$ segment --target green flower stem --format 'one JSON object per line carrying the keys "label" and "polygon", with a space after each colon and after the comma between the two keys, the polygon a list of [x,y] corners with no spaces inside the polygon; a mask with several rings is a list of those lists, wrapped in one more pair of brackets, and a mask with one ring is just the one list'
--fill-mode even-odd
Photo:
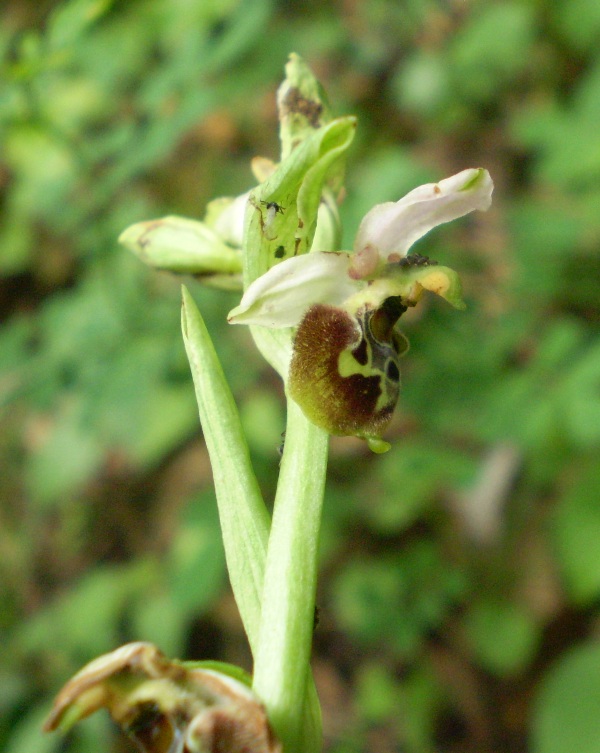
{"label": "green flower stem", "polygon": [[282,741],[285,753],[314,753],[319,742],[306,740],[304,718],[314,716],[313,704],[317,703],[316,696],[307,684],[310,677],[309,667],[314,621],[318,541],[327,462],[328,435],[308,421],[295,403],[289,399],[285,445],[276,497],[266,562],[259,639],[255,659],[253,688],[266,705],[270,720]]}

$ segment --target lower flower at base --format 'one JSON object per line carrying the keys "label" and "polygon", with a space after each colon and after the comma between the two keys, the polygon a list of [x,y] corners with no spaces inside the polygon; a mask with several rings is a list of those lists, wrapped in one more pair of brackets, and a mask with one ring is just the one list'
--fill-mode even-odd
{"label": "lower flower at base", "polygon": [[137,744],[142,753],[281,753],[281,747],[270,728],[264,708],[248,686],[240,680],[241,670],[230,668],[236,677],[221,671],[167,660],[161,652],[150,643],[129,643],[91,662],[69,681],[59,694],[44,726],[44,730],[68,729],[79,720],[102,708],[106,708],[114,720]]}

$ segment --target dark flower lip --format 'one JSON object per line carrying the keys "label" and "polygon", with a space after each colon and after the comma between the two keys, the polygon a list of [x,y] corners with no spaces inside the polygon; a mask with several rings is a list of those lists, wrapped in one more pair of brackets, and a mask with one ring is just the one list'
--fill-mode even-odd
{"label": "dark flower lip", "polygon": [[311,307],[300,324],[296,335],[289,376],[290,395],[298,403],[310,420],[332,434],[379,437],[390,421],[398,398],[400,377],[398,359],[404,344],[392,327],[405,307],[383,306],[377,310],[364,309],[354,317],[342,309],[324,304],[318,304]]}
{"label": "dark flower lip", "polygon": [[230,674],[168,660],[153,644],[139,642],[128,644],[89,663],[67,683],[57,697],[43,730],[66,729],[101,708],[106,708],[114,720],[137,744],[144,753],[281,753],[281,747],[270,727],[264,707],[248,687]]}

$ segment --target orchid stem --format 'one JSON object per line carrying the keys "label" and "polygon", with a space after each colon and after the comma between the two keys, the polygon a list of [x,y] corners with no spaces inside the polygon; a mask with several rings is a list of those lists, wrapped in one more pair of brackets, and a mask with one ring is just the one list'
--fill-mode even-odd
{"label": "orchid stem", "polygon": [[308,690],[310,657],[314,620],[318,543],[327,461],[328,435],[307,420],[294,402],[289,399],[286,437],[267,553],[258,645],[255,656],[253,688],[266,705],[270,720],[283,743],[285,753],[314,753],[321,741],[305,740],[305,715],[314,715],[313,703],[318,705],[315,693]]}

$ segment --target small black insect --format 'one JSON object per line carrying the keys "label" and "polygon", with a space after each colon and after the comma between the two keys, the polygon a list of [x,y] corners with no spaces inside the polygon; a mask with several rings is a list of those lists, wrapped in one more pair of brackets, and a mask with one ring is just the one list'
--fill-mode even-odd
{"label": "small black insect", "polygon": [[276,202],[272,201],[266,202],[268,201],[262,201],[260,203],[267,207],[267,211],[273,214],[284,214],[285,208],[280,205]]}
{"label": "small black insect", "polygon": [[285,431],[281,433],[281,440],[282,440],[277,450],[280,460],[280,464],[283,456],[284,449],[285,445],[285,441],[286,431]]}
{"label": "small black insect", "polygon": [[318,606],[319,605],[315,605],[313,620],[313,632],[315,631],[318,626],[320,622],[320,610]]}
{"label": "small black insect", "polygon": [[406,268],[430,266],[434,266],[438,264],[438,262],[430,259],[426,256],[416,253],[407,256],[400,259],[398,263],[401,268]]}

